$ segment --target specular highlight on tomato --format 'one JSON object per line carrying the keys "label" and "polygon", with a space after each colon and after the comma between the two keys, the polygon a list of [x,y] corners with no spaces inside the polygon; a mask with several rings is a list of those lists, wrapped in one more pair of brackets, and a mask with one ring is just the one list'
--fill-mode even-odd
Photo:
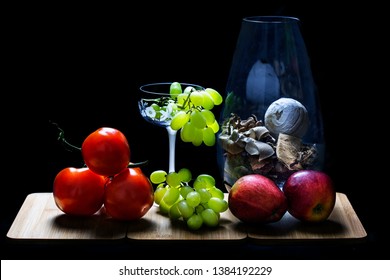
{"label": "specular highlight on tomato", "polygon": [[81,148],[82,155],[86,166],[99,175],[108,176],[113,176],[119,173],[126,168],[130,162],[130,148],[127,140],[124,134],[120,131],[114,128],[102,127],[93,132],[85,138]]}
{"label": "specular highlight on tomato", "polygon": [[81,216],[89,216],[94,214],[102,207],[104,198],[104,187],[106,182],[106,178],[93,172],[88,168],[80,168],[68,167],[61,170],[55,177],[53,185],[53,194],[55,202],[58,208],[63,212],[70,215]]}

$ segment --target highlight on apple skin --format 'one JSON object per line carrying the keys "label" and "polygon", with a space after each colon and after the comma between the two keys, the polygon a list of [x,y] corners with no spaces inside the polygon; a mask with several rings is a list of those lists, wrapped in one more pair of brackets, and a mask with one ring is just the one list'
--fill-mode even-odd
{"label": "highlight on apple skin", "polygon": [[288,212],[294,217],[303,222],[321,222],[327,220],[334,208],[336,200],[336,193],[333,181],[332,180],[329,175],[322,171],[314,170],[300,170],[290,175],[284,184],[282,189],[287,199],[288,207]]}

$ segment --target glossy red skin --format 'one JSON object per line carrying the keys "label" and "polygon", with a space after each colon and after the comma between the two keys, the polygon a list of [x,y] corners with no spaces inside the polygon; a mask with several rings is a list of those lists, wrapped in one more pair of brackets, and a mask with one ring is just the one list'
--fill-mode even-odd
{"label": "glossy red skin", "polygon": [[333,182],[327,174],[321,171],[309,170],[300,170],[289,176],[284,185],[283,189],[288,201],[288,212],[294,217],[302,221],[309,222],[320,222],[326,220],[330,215],[333,210],[336,200],[336,194]]}
{"label": "glossy red skin", "polygon": [[106,213],[114,219],[127,221],[138,220],[146,214],[152,206],[154,202],[154,191],[150,180],[145,176],[140,168],[127,168],[110,180],[106,185],[104,204]]}
{"label": "glossy red skin", "polygon": [[257,174],[250,174],[239,178],[232,187],[229,193],[228,200],[229,208],[233,215],[242,221],[248,223],[269,223],[278,221],[283,217],[287,210],[287,201],[285,195],[277,185],[270,179],[264,176]]}
{"label": "glossy red skin", "polygon": [[88,167],[94,172],[100,175],[107,176],[114,176],[126,168],[127,168],[130,161],[130,148],[127,140],[124,134],[120,131],[116,129],[107,127],[101,127],[87,136],[82,145],[81,150],[84,161],[87,167]]}
{"label": "glossy red skin", "polygon": [[60,210],[66,214],[78,216],[90,216],[97,212],[103,206],[104,192],[104,188],[106,181],[104,177],[92,172],[89,168],[77,168],[69,167],[60,171],[56,176],[53,183],[53,194],[56,205]]}

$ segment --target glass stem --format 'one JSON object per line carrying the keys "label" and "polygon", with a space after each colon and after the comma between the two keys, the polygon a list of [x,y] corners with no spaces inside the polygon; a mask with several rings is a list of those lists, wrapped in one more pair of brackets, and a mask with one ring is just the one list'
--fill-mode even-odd
{"label": "glass stem", "polygon": [[169,173],[171,172],[175,172],[175,147],[176,137],[177,131],[172,129],[170,126],[167,126],[166,128],[168,132],[169,142]]}

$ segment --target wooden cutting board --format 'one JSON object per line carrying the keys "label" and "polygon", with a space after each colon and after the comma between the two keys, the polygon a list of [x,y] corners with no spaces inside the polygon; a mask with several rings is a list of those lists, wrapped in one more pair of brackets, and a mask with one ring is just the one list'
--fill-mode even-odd
{"label": "wooden cutting board", "polygon": [[239,220],[233,216],[229,210],[221,213],[219,225],[214,228],[209,228],[205,226],[198,230],[194,231],[189,230],[183,220],[171,220],[165,215],[161,214],[157,205],[154,205],[148,212],[141,221],[138,221],[129,225],[127,235],[128,239],[143,240],[241,240],[247,238],[247,234],[245,230],[238,229]]}
{"label": "wooden cutting board", "polygon": [[365,230],[348,199],[346,195],[342,193],[337,193],[335,206],[331,214],[327,220],[319,224],[311,224],[303,223],[294,218],[287,212],[279,222],[260,226],[246,226],[248,237],[262,243],[269,243],[282,242],[287,240],[291,241],[316,240],[340,240],[359,241],[367,236],[367,234]]}
{"label": "wooden cutting board", "polygon": [[127,238],[134,241],[139,240],[237,240],[248,239],[258,243],[287,242],[315,240],[349,240],[358,241],[365,238],[367,234],[346,195],[342,193],[337,193],[335,207],[330,217],[325,223],[318,225],[308,225],[300,222],[287,213],[280,221],[272,224],[253,227],[246,225],[233,216],[229,210],[221,214],[220,225],[215,228],[203,228],[197,231],[189,231],[183,221],[173,221],[159,212],[158,208],[155,204],[144,217],[137,221],[131,222],[124,222],[116,221],[106,216],[101,212],[86,218],[76,218],[63,214],[55,205],[52,193],[32,193],[27,196],[7,234],[8,238],[18,240],[65,240],[69,239],[88,240],[106,239],[113,240]]}
{"label": "wooden cutting board", "polygon": [[32,193],[27,196],[6,236],[13,239],[45,239],[52,240],[75,239],[121,239],[126,238],[127,223],[114,221],[99,213],[87,218],[78,218],[69,216],[60,211],[55,204],[52,193]]}

